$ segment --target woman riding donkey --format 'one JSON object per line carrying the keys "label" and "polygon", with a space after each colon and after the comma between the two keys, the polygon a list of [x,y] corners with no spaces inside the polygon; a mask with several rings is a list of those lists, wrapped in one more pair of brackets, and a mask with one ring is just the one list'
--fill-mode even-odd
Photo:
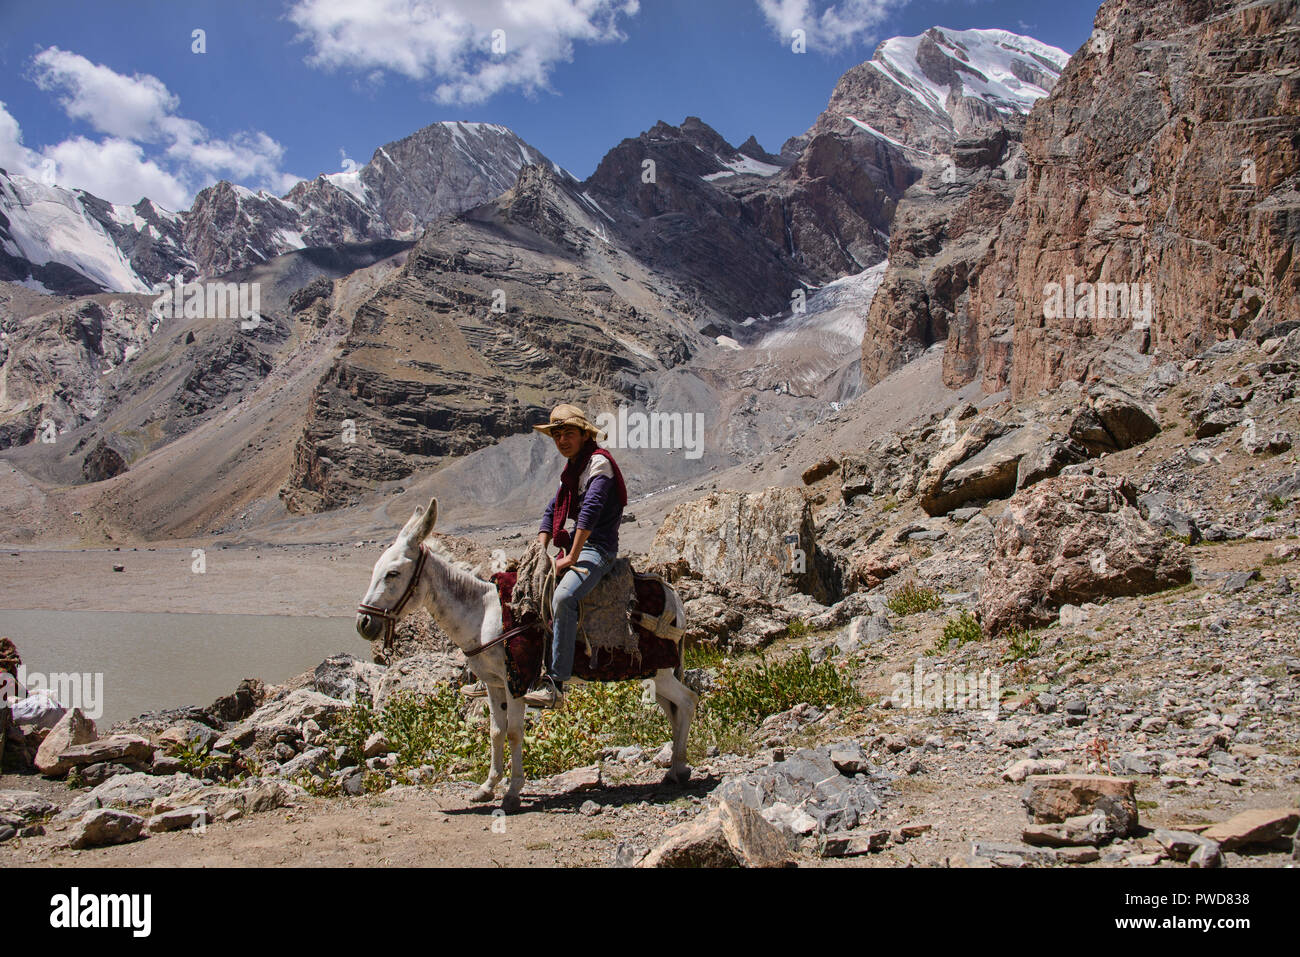
{"label": "woman riding donkey", "polygon": [[[609,451],[596,445],[606,434],[588,421],[580,407],[564,403],[553,410],[548,423],[533,428],[550,436],[567,462],[561,476],[561,483],[542,520],[537,539],[545,550],[553,542],[563,552],[556,562],[556,584],[552,608],[554,620],[550,663],[535,688],[524,697],[529,705],[544,708],[562,707],[565,683],[572,675],[577,633],[579,601],[588,594],[614,565],[618,549],[618,532],[627,498],[626,486],[619,468]],[[564,527],[571,518],[577,524],[572,532]]]}

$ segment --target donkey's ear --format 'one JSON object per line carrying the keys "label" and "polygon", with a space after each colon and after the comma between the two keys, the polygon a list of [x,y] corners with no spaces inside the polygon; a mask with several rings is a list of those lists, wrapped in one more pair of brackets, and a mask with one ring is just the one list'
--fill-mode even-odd
{"label": "donkey's ear", "polygon": [[431,533],[437,518],[438,504],[436,498],[432,498],[428,507],[423,513],[421,517],[417,528],[416,535],[417,540],[422,541]]}

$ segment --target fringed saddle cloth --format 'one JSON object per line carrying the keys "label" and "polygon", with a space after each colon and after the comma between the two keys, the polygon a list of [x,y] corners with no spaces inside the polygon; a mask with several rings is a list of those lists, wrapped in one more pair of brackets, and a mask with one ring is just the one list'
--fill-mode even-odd
{"label": "fringed saddle cloth", "polygon": [[[674,622],[674,609],[668,608],[664,583],[658,576],[635,573],[627,559],[621,558],[579,605],[578,645],[575,651],[574,676],[586,681],[614,681],[648,678],[660,669],[679,666],[681,623]],[[539,543],[533,543],[515,571],[492,575],[502,605],[504,630],[508,631],[520,623],[534,626],[505,640],[509,689],[514,697],[522,697],[538,678],[550,644],[551,604],[554,588],[553,564]]]}

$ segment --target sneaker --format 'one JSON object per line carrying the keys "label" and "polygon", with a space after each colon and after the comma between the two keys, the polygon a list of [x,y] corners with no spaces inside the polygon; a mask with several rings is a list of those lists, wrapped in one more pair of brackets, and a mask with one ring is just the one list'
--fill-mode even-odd
{"label": "sneaker", "polygon": [[478,681],[472,684],[465,685],[460,688],[460,693],[464,696],[471,699],[484,697],[488,694],[486,687],[482,681]]}
{"label": "sneaker", "polygon": [[528,706],[545,709],[557,709],[563,707],[564,696],[562,683],[556,683],[548,676],[543,676],[536,688],[525,695],[524,701]]}

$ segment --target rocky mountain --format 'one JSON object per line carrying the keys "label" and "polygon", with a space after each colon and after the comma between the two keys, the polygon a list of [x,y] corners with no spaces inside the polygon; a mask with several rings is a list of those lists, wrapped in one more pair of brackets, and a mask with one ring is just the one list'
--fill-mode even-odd
{"label": "rocky mountain", "polygon": [[147,293],[152,283],[174,272],[194,271],[194,263],[184,251],[181,216],[144,199],[133,206],[110,204],[82,190],[64,189],[0,170],[0,279],[21,283],[39,291],[83,295],[106,291]]}
{"label": "rocky mountain", "polygon": [[505,127],[483,123],[441,122],[379,148],[365,166],[297,183],[283,198],[222,181],[199,192],[189,211],[168,212],[145,197],[133,206],[111,204],[82,190],[71,190],[0,172],[0,280],[23,282],[46,291],[78,295],[107,291],[144,292],[178,274],[187,279],[218,276],[302,248],[363,243],[384,239],[413,240],[429,222],[485,202],[510,188],[524,164],[548,165],[560,176],[568,175]]}
{"label": "rocky mountain", "polygon": [[379,147],[367,164],[351,171],[317,176],[314,180],[299,182],[281,199],[222,181],[200,192],[184,218],[186,248],[192,251],[200,275],[215,276],[298,248],[347,244],[382,239],[414,240],[423,228],[438,218],[476,206],[509,189],[524,164],[546,164],[562,177],[568,175],[507,128],[493,124],[448,121],[430,125],[405,138]]}
{"label": "rocky mountain", "polygon": [[899,312],[873,314],[873,330],[892,329],[896,345],[873,359],[875,377],[929,342],[946,339],[948,384],[979,380],[987,392],[1008,388],[1019,396],[1070,380],[1092,380],[1117,367],[1131,367],[1133,354],[1186,357],[1219,340],[1263,335],[1300,312],[1300,273],[1295,260],[1300,142],[1294,64],[1300,56],[1300,25],[1294,3],[1109,1],[1098,12],[1092,37],[1073,57],[1055,88],[1029,115],[1023,132],[1027,174],[986,253],[968,263],[967,291],[946,330],[909,328]]}
{"label": "rocky mountain", "polygon": [[957,31],[936,26],[917,37],[894,37],[879,44],[871,59],[847,71],[837,84],[827,108],[807,133],[786,142],[782,154],[798,154],[818,133],[861,131],[909,152],[915,160],[947,151],[955,140],[983,125],[1000,123],[1028,113],[1035,103],[1052,89],[1069,57],[1058,48],[1004,30],[976,29]]}

